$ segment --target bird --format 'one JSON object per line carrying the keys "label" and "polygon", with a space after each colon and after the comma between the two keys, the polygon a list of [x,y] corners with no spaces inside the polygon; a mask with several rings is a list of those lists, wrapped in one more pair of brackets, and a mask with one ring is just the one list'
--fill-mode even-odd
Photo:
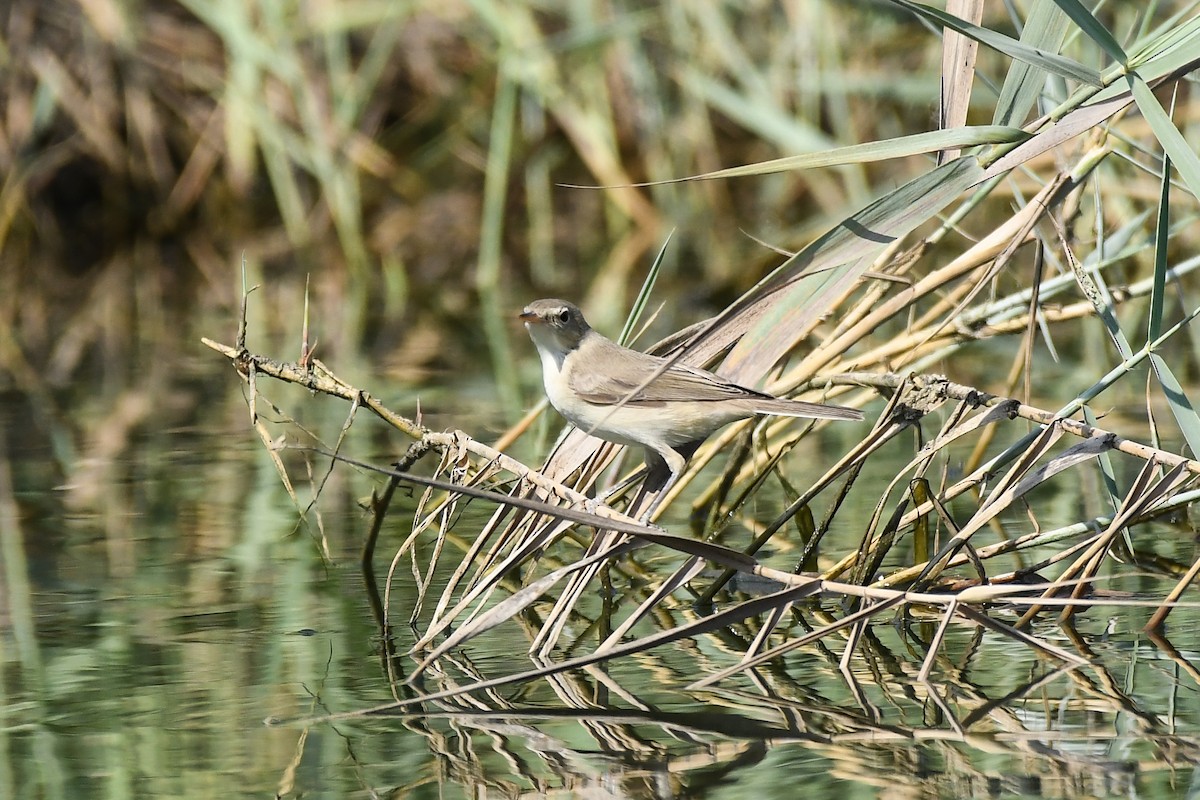
{"label": "bird", "polygon": [[734,383],[712,372],[621,346],[592,329],[577,306],[561,299],[542,299],[529,303],[519,314],[540,356],[545,392],[551,405],[569,422],[586,433],[616,444],[643,447],[648,470],[647,489],[661,482],[658,496],[640,518],[647,522],[669,490],[681,476],[689,458],[708,436],[731,422],[762,415],[841,420],[863,420],[862,412],[849,408],[780,398]]}

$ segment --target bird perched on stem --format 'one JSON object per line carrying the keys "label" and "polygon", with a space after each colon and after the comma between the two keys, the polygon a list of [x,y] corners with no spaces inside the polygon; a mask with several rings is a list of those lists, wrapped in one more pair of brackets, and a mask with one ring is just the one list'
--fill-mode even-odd
{"label": "bird perched on stem", "polygon": [[588,434],[617,444],[642,446],[650,473],[647,486],[656,478],[663,482],[658,496],[641,517],[648,520],[684,470],[689,457],[708,436],[728,423],[760,415],[847,420],[863,420],[861,412],[845,407],[782,399],[731,382],[711,372],[668,360],[622,347],[592,329],[577,306],[559,299],[541,299],[528,304],[520,315],[540,355],[545,390],[551,404],[564,418]]}

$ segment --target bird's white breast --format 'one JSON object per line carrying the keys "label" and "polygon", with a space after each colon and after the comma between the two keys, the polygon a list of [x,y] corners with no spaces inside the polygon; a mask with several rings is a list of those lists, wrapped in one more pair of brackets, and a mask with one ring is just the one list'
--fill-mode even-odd
{"label": "bird's white breast", "polygon": [[632,410],[623,408],[613,414],[610,406],[595,405],[582,399],[570,388],[569,377],[573,369],[587,368],[578,349],[567,352],[561,351],[550,343],[540,341],[535,326],[533,339],[538,350],[542,366],[544,388],[551,405],[572,424],[586,432],[601,438],[623,444],[644,444],[644,437],[627,435],[624,423],[631,421]]}

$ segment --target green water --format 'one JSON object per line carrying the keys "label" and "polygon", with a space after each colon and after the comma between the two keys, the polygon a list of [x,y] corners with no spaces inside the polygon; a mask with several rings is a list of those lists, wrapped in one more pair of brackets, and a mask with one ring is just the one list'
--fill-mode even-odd
{"label": "green water", "polygon": [[[898,624],[890,613],[866,630],[846,673],[838,665],[845,638],[834,636],[699,694],[681,690],[698,676],[732,665],[757,631],[757,620],[587,670],[461,698],[386,709],[412,692],[389,679],[358,560],[370,519],[358,503],[383,481],[346,467],[333,470],[315,507],[300,451],[283,451],[304,514],[297,510],[252,428],[237,377],[214,357],[202,404],[164,426],[149,416],[110,460],[79,458],[71,481],[59,484],[55,451],[18,398],[5,407],[5,516],[0,701],[0,796],[13,798],[288,797],[476,797],[480,796],[795,797],[895,796],[1179,796],[1187,794],[1200,750],[1194,612],[1176,611],[1167,635],[1181,652],[1172,654],[1139,633],[1148,611],[1110,608],[1080,616],[1076,643],[1050,622],[1033,631],[1059,647],[1087,654],[1093,665],[1055,676],[1056,663],[1011,640],[964,625],[951,626],[927,683],[916,679],[936,623]],[[525,617],[446,655],[420,685],[427,692],[528,669],[534,618]],[[615,566],[608,597],[599,588],[586,594],[562,639],[574,656],[602,635],[587,625],[607,612],[618,620],[646,596],[650,580],[680,559],[648,548]],[[391,608],[396,648],[403,654],[414,638],[405,623],[417,596],[408,557],[397,568]],[[371,420],[359,420],[346,444],[347,454],[384,461],[404,446]],[[415,498],[401,492],[375,555],[380,576],[409,528]],[[334,439],[347,409],[329,401],[295,396],[310,428]],[[1164,525],[1150,540],[1160,556],[1188,561],[1194,544],[1182,530]],[[685,593],[679,593],[639,633],[697,617]],[[454,539],[469,543],[491,510],[477,502],[451,527]],[[784,540],[764,556],[785,569],[799,552]],[[870,507],[847,514],[841,541],[852,542]],[[435,591],[459,558],[451,541],[433,580]],[[807,614],[782,623],[792,637],[818,618]],[[782,500],[765,491],[758,511],[768,520]],[[401,654],[391,662],[401,681],[416,662]],[[421,571],[432,554],[432,534],[418,549]],[[1161,596],[1163,580],[1146,578],[1140,588]],[[833,434],[820,440],[830,451],[850,442]]]}

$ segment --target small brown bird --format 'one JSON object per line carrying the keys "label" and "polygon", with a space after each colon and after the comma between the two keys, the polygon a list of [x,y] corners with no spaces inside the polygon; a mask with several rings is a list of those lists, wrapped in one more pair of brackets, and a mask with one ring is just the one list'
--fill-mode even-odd
{"label": "small brown bird", "polygon": [[[651,480],[663,481],[659,496],[641,518],[648,519],[668,490],[681,475],[691,454],[709,435],[729,423],[759,415],[769,415],[846,420],[863,420],[861,412],[850,408],[777,398],[736,384],[708,371],[675,362],[645,387],[638,390],[668,360],[620,346],[591,328],[576,305],[557,299],[541,299],[528,304],[520,315],[541,357],[545,390],[551,404],[563,416],[582,431],[613,443],[643,446]],[[660,476],[664,465],[670,475]]]}

